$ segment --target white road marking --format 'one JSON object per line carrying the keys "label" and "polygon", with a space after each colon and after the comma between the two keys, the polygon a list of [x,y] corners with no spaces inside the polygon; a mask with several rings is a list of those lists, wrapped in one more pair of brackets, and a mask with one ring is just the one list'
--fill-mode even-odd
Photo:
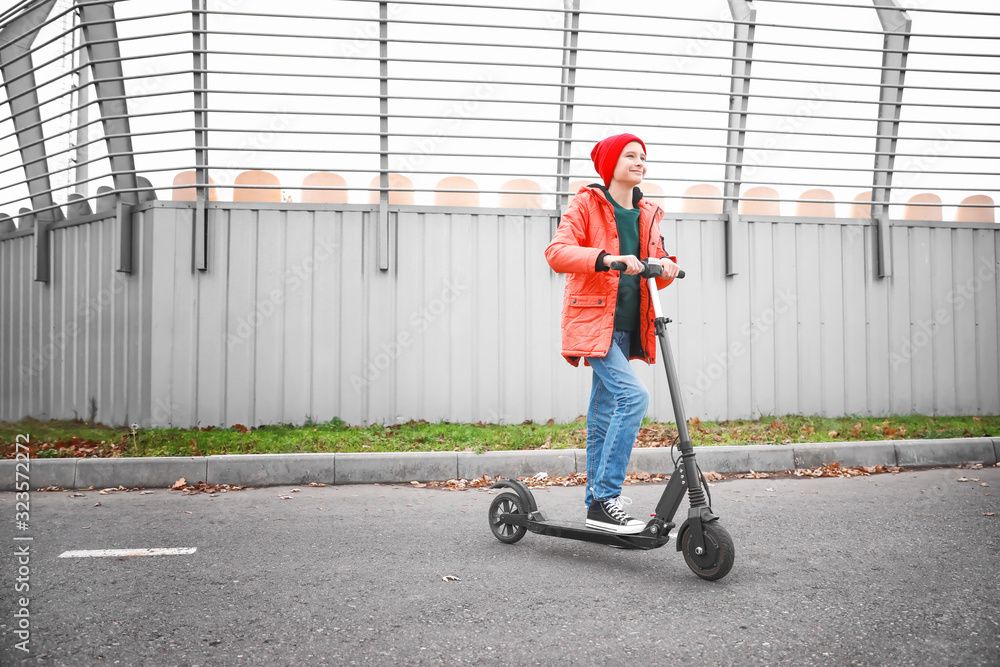
{"label": "white road marking", "polygon": [[67,551],[60,554],[59,558],[117,557],[146,556],[169,555],[185,555],[194,553],[197,547],[190,547],[188,548],[159,548],[137,549],[108,549]]}

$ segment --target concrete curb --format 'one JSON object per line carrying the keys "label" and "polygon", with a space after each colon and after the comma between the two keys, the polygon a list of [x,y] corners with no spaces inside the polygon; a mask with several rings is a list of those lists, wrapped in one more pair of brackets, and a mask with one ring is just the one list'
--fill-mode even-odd
{"label": "concrete curb", "polygon": [[[82,488],[134,487],[165,488],[183,477],[190,483],[228,484],[254,486],[298,485],[312,482],[337,485],[357,483],[407,483],[411,481],[444,481],[456,478],[472,479],[484,476],[522,477],[544,472],[553,477],[586,471],[586,452],[582,448],[477,453],[465,452],[219,455],[204,457],[162,457],[91,459],[31,459],[28,474],[30,489],[57,485],[65,489]],[[836,462],[844,466],[894,465],[916,467],[978,463],[994,466],[1000,458],[1000,438],[963,438],[952,439],[710,447],[696,447],[700,469],[722,473],[738,473],[812,468]],[[669,448],[635,448],[632,453],[628,471],[667,475],[674,470]],[[17,482],[25,480],[22,461],[0,460],[0,491],[15,491]]]}

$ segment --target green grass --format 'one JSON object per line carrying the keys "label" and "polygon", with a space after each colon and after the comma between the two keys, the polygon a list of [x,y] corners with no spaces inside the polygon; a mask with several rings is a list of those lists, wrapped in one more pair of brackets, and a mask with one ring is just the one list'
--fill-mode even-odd
{"label": "green grass", "polygon": [[[29,418],[16,423],[0,422],[0,436],[5,458],[13,458],[17,434],[27,434],[32,457],[193,456],[220,454],[316,452],[497,451],[586,447],[586,426],[583,418],[567,424],[537,424],[528,422],[516,425],[432,423],[422,421],[390,426],[353,427],[336,418],[324,423],[265,425],[250,430],[236,424],[230,428],[208,427],[201,429],[131,429],[127,427],[111,427],[82,420],[42,421]],[[689,428],[694,445],[776,444],[843,441],[1000,436],[1000,416],[936,417],[917,416],[824,418],[789,415],[748,420],[702,422],[692,418]],[[639,446],[668,446],[677,433],[675,424],[645,422],[639,434]]]}

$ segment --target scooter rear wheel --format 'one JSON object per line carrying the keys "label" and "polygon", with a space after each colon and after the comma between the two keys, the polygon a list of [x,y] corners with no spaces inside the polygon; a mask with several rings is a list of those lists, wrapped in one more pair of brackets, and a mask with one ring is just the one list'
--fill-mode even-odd
{"label": "scooter rear wheel", "polygon": [[526,527],[504,522],[501,517],[505,514],[526,514],[526,509],[520,497],[512,493],[502,493],[494,498],[489,509],[489,522],[491,531],[497,539],[506,544],[513,544],[523,538],[527,531]]}
{"label": "scooter rear wheel", "polygon": [[707,580],[719,580],[730,572],[734,562],[734,547],[732,539],[727,530],[716,521],[703,524],[705,542],[714,546],[714,558],[696,554],[692,536],[692,528],[686,531],[683,538],[682,549],[685,560],[691,570],[698,576]]}

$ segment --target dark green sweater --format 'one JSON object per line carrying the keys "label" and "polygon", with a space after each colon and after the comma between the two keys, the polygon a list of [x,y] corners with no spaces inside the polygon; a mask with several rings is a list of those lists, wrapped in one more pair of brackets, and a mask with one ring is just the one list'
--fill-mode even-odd
{"label": "dark green sweater", "polygon": [[[620,276],[615,314],[615,330],[635,331],[638,327],[638,322],[640,298],[641,278],[637,275],[626,275],[623,271]],[[619,255],[639,255],[639,228],[638,224],[640,212],[639,208],[625,209],[609,197],[614,209],[619,241]]]}

